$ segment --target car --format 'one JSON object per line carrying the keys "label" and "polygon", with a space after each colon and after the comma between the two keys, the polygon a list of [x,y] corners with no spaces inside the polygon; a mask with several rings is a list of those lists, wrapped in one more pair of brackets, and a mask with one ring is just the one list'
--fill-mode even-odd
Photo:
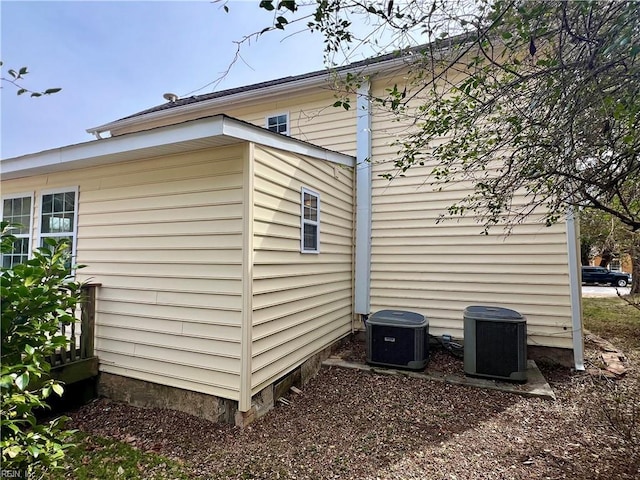
{"label": "car", "polygon": [[631,281],[631,276],[625,272],[611,271],[604,267],[590,266],[582,266],[582,283],[587,284],[604,284],[619,287],[626,287]]}

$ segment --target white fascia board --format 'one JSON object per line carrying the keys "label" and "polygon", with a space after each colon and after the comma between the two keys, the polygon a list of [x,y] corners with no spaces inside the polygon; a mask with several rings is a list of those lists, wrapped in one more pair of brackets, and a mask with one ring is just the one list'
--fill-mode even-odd
{"label": "white fascia board", "polygon": [[353,166],[354,161],[353,157],[317,147],[222,115],[216,116],[109,138],[92,141],[13,158],[0,160],[0,170],[2,178],[6,180],[26,176],[137,159],[146,156],[156,156],[184,152],[209,146],[226,145],[246,141],[258,143],[328,161],[345,165]]}
{"label": "white fascia board", "polygon": [[[118,120],[87,129],[87,133],[95,135],[109,131],[115,128],[122,128],[180,116],[186,113],[195,113],[213,108],[226,106],[232,103],[236,108],[244,103],[252,103],[261,98],[266,98],[284,93],[289,94],[293,92],[315,87],[325,84],[336,72],[327,71],[315,76],[293,81],[284,80],[280,83],[266,87],[258,88],[192,103],[182,106],[169,108],[129,118]],[[336,74],[341,77],[351,73],[359,74],[364,76],[371,75],[377,72],[398,66],[406,63],[406,58],[400,57],[388,61],[342,70]]]}
{"label": "white fascia board", "polygon": [[[145,152],[151,152],[154,148],[183,143],[195,140],[222,135],[223,124],[222,116],[206,119],[206,121],[179,124],[160,129],[149,130],[128,135],[86,142],[13,158],[3,159],[0,163],[0,169],[3,179],[9,179],[23,176],[107,163],[122,161],[121,155],[138,151],[142,156]],[[185,151],[189,147],[185,143]]]}

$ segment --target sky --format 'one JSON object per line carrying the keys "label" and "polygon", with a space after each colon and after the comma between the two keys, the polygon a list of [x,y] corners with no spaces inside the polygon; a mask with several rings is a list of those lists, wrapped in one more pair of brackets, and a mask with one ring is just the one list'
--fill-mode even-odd
{"label": "sky", "polygon": [[292,35],[296,30],[270,33],[242,47],[242,60],[237,61],[220,83],[201,88],[219,78],[232,63],[236,49],[234,42],[251,33],[259,31],[271,21],[271,15],[257,7],[257,0],[226,2],[230,12],[225,12],[221,4],[208,1],[21,1],[1,0],[0,5],[0,49],[3,77],[7,77],[7,70],[28,67],[29,72],[22,83],[25,88],[40,91],[58,86],[63,90],[53,95],[36,98],[16,95],[16,88],[3,80],[0,95],[0,157],[4,159],[92,140],[86,129],[98,126],[165,102],[163,94],[169,92],[182,96],[200,94],[323,69],[323,43],[320,35],[307,32]]}

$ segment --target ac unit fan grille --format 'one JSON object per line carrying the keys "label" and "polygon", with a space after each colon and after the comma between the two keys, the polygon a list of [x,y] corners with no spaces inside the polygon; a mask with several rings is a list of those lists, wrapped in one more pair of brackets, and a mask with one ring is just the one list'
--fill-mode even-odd
{"label": "ac unit fan grille", "polygon": [[374,362],[379,362],[388,364],[405,365],[414,360],[415,342],[414,331],[410,329],[398,328],[399,327],[377,325],[373,330],[372,335],[372,349],[371,360]]}
{"label": "ac unit fan grille", "polygon": [[507,377],[520,369],[519,361],[519,328],[517,324],[491,321],[476,321],[476,368],[478,374],[484,374]]}

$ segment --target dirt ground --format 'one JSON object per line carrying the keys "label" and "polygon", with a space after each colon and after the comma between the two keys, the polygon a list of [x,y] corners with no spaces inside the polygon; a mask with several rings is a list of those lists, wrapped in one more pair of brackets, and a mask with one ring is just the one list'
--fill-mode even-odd
{"label": "dirt ground", "polygon": [[[143,450],[153,451],[179,460],[194,478],[203,479],[501,479],[640,479],[640,423],[639,352],[626,352],[627,373],[616,380],[599,375],[601,346],[587,341],[588,365],[597,369],[589,374],[539,364],[557,397],[556,401],[539,399],[419,379],[375,374],[336,368],[323,368],[300,394],[290,393],[288,406],[280,404],[266,416],[244,430],[232,426],[215,424],[175,411],[136,408],[101,399],[70,413],[74,427],[88,433],[123,440]],[[462,371],[462,361],[438,350],[432,352],[429,370],[453,372]],[[347,354],[357,358],[363,355],[361,344],[349,344]]]}

